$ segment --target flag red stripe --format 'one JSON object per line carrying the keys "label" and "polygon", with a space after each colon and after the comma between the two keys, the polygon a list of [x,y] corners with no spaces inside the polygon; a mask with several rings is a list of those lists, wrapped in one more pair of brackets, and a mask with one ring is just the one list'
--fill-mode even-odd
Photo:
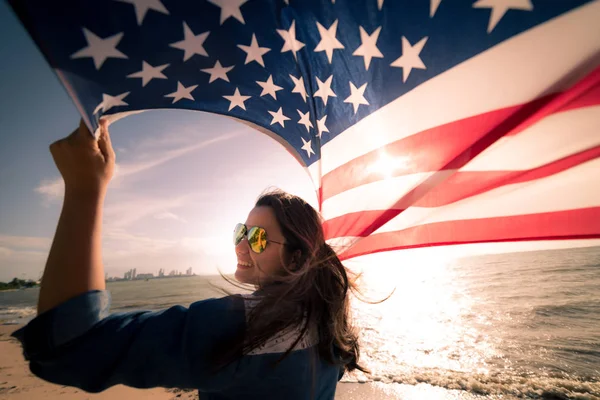
{"label": "flag red stripe", "polygon": [[[388,221],[399,214],[410,206],[427,207],[438,207],[506,185],[520,183],[545,178],[586,162],[600,157],[600,145],[590,149],[586,150],[534,169],[523,171],[459,171],[439,185],[434,184],[432,190],[427,190],[428,185],[422,185],[418,188],[427,192],[421,197],[417,196],[404,196],[392,207],[385,210],[366,210],[350,213],[325,221],[323,225],[327,239],[343,236],[366,236],[377,230],[381,226],[380,221]],[[413,197],[419,197],[416,201]]]}
{"label": "flag red stripe", "polygon": [[443,183],[430,191],[413,205],[420,207],[437,207],[449,204],[505,185],[525,182],[547,177],[563,171],[575,166],[594,159],[600,157],[600,145],[533,169],[522,171],[459,171]]}
{"label": "flag red stripe", "polygon": [[[543,97],[531,102],[482,114],[426,130],[383,146],[381,148],[358,157],[324,175],[319,192],[320,202],[352,188],[380,180],[390,176],[398,176],[416,173],[460,168],[501,137],[515,135],[544,118],[555,113],[588,106],[600,104],[600,66],[570,89],[564,92]],[[369,166],[376,165],[383,152],[390,158],[407,159],[407,164],[396,170],[384,174],[368,171]]]}
{"label": "flag red stripe", "polygon": [[372,235],[359,240],[348,250],[340,254],[341,260],[377,252],[402,249],[430,246],[488,242],[513,241],[551,240],[600,238],[600,206],[582,209],[524,215],[441,222],[421,225],[403,230]]}

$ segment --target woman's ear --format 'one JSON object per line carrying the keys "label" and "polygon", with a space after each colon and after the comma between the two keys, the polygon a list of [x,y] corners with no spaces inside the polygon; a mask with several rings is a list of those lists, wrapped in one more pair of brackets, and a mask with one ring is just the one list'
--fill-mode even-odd
{"label": "woman's ear", "polygon": [[302,255],[301,250],[295,250],[292,254],[290,258],[289,268],[292,270],[296,270],[300,265],[301,257]]}

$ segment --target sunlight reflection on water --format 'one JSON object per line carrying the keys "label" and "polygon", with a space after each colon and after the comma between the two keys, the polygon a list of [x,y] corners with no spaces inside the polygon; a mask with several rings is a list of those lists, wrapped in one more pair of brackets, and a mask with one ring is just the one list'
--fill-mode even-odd
{"label": "sunlight reflection on water", "polygon": [[381,300],[395,290],[391,298],[380,304],[367,304],[353,298],[353,316],[360,333],[361,349],[360,363],[372,372],[368,374],[357,372],[344,375],[343,382],[371,382],[414,385],[425,384],[452,390],[456,389],[478,395],[540,398],[551,394],[563,398],[600,399],[600,372],[598,368],[600,336],[595,321],[600,321],[600,248],[505,255],[490,255],[458,259],[426,252],[405,255],[377,254],[346,263],[353,270],[364,273],[360,286],[369,301]]}
{"label": "sunlight reflection on water", "polygon": [[487,359],[500,355],[495,349],[495,339],[477,329],[477,325],[484,325],[488,323],[485,316],[473,314],[473,303],[478,300],[468,293],[454,266],[455,260],[435,258],[422,258],[416,262],[412,268],[405,268],[380,262],[376,272],[364,274],[362,286],[368,298],[374,300],[383,298],[394,289],[391,283],[396,283],[395,291],[391,298],[381,304],[371,305],[354,300],[356,322],[361,332],[364,351],[364,360],[375,375],[395,375],[422,368],[484,373],[488,372]]}

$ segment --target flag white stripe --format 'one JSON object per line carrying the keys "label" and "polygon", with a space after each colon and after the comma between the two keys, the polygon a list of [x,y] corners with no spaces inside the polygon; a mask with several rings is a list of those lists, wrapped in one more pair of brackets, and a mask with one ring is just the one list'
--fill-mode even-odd
{"label": "flag white stripe", "polygon": [[398,199],[431,176],[434,172],[426,172],[394,177],[366,184],[347,190],[343,192],[323,201],[321,213],[326,220],[330,219],[354,212],[389,209]]}
{"label": "flag white stripe", "polygon": [[474,159],[463,167],[460,171],[515,171],[532,169],[581,151],[600,145],[600,106],[592,106],[554,114],[549,116],[515,136],[504,137],[485,150]]}
{"label": "flag white stripe", "polygon": [[400,230],[424,224],[437,222],[511,216],[568,210],[598,206],[600,202],[600,185],[590,183],[590,177],[597,176],[600,169],[600,159],[595,159],[554,175],[527,182],[503,186],[475,196],[447,205],[435,208],[412,207],[403,212],[378,229],[375,233],[380,233]]}

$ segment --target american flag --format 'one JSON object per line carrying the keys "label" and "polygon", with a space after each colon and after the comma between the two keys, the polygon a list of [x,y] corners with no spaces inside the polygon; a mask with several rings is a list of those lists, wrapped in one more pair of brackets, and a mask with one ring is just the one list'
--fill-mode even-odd
{"label": "american flag", "polygon": [[240,119],[277,140],[304,166],[315,184],[328,240],[337,245],[343,258],[392,249],[463,243],[600,237],[600,1],[568,0],[201,0],[10,0],[11,5],[72,98],[88,126],[95,130],[101,117],[113,120],[141,110],[178,108],[207,111]]}

